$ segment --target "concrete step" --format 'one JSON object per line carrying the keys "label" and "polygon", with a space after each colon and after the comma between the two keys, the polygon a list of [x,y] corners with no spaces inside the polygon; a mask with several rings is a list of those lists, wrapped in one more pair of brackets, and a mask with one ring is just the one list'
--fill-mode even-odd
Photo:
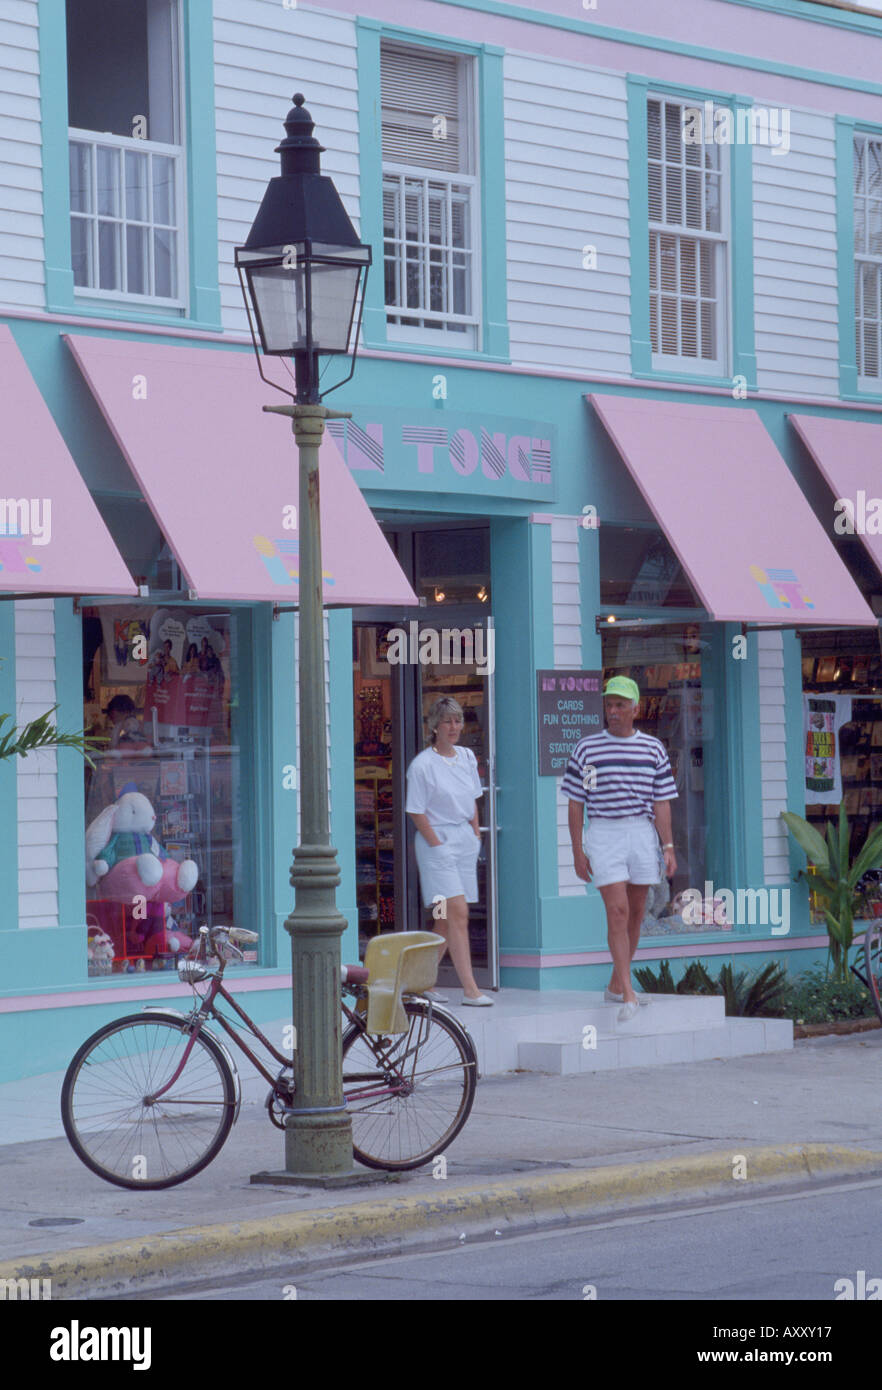
{"label": "concrete step", "polygon": [[623,1032],[598,1034],[595,1046],[588,1047],[569,1039],[525,1041],[518,1045],[518,1069],[561,1075],[633,1067],[656,1066],[793,1049],[793,1026],[790,1020],[755,1018],[726,1018],[721,1024],[687,1027],[677,1031],[644,1032],[628,1036]]}
{"label": "concrete step", "polygon": [[792,1023],[788,1020],[760,1019],[727,1019],[722,996],[653,995],[651,1003],[626,1023],[617,1022],[618,1004],[604,1003],[601,992],[502,991],[492,1008],[476,1009],[457,1006],[458,1001],[451,997],[451,1007],[468,1029],[476,1045],[482,1075],[494,1075],[519,1069],[548,1071],[557,1074],[629,1066],[654,1065],[776,1050],[792,1046]]}

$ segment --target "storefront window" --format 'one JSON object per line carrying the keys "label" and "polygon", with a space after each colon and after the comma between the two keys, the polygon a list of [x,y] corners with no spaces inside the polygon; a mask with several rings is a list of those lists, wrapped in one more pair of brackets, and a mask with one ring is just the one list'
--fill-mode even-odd
{"label": "storefront window", "polygon": [[86,769],[86,871],[90,974],[172,969],[201,925],[224,923],[253,927],[243,889],[238,715],[239,701],[239,620],[231,613],[142,606],[95,606],[84,611],[84,722],[88,733],[105,740],[94,769]]}
{"label": "storefront window", "polygon": [[601,604],[609,606],[692,608],[700,605],[670,544],[659,530],[622,526],[603,525],[599,528],[600,588]]}
{"label": "storefront window", "polygon": [[[882,822],[882,655],[878,630],[857,629],[835,632],[801,633],[802,657],[806,818],[823,833],[825,822],[837,818],[843,805],[850,824],[850,857],[857,855],[872,829]],[[869,887],[869,911],[882,917],[882,885],[875,883]],[[810,892],[812,921],[824,922],[820,903]]]}
{"label": "storefront window", "polygon": [[485,526],[468,528],[421,531],[416,534],[416,593],[425,598],[428,607],[457,604],[483,604],[490,608],[490,574],[489,531]]}
{"label": "storefront window", "polygon": [[644,936],[725,929],[732,924],[707,919],[693,910],[680,911],[681,894],[689,888],[703,894],[706,882],[714,879],[709,848],[709,827],[715,824],[718,796],[720,738],[715,727],[717,706],[708,660],[713,630],[710,624],[694,623],[682,624],[648,624],[643,632],[614,625],[602,633],[604,681],[615,675],[627,675],[636,681],[642,696],[634,728],[659,738],[668,753],[679,797],[672,804],[673,838],[678,868],[671,885],[660,868],[660,882],[651,889],[642,930]]}

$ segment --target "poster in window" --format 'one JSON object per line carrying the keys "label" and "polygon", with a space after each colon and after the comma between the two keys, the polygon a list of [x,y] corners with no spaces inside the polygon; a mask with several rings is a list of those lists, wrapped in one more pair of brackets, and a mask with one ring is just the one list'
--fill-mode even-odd
{"label": "poster in window", "polygon": [[828,802],[841,802],[843,793],[841,775],[839,730],[843,724],[850,721],[852,716],[852,700],[850,696],[804,694],[805,764],[805,780],[806,798],[809,803]]}

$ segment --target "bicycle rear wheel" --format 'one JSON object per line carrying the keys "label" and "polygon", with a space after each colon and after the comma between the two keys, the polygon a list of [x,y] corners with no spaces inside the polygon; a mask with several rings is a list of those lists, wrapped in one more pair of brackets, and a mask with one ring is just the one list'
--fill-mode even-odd
{"label": "bicycle rear wheel", "polygon": [[236,1089],[229,1065],[212,1037],[198,1033],[180,1076],[165,1095],[153,1102],[147,1100],[170,1081],[192,1036],[184,1020],[147,1013],[118,1019],[100,1029],[82,1045],[69,1066],[62,1086],[61,1109],[65,1132],[77,1156],[99,1177],[128,1189],[163,1189],[181,1182],[202,1170],[217,1154],[228,1136],[235,1115]]}
{"label": "bicycle rear wheel", "polygon": [[877,924],[867,928],[865,936],[865,957],[868,987],[875,1010],[881,1022],[882,1020],[882,925]]}
{"label": "bicycle rear wheel", "polygon": [[461,1130],[471,1110],[477,1081],[477,1060],[470,1037],[455,1019],[418,998],[403,1001],[409,1027],[405,1034],[379,1037],[368,1035],[361,1023],[348,1026],[342,1040],[344,1097],[352,1119],[354,1156],[367,1167],[398,1171],[413,1169],[426,1163],[446,1148]]}

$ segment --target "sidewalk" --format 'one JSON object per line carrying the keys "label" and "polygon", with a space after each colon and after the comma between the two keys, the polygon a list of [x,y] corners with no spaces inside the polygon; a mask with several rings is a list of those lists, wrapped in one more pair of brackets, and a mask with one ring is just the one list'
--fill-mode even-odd
{"label": "sidewalk", "polygon": [[[434,1178],[430,1168],[341,1190],[250,1185],[250,1174],[283,1165],[283,1134],[270,1126],[261,1104],[266,1086],[243,1079],[243,1111],[223,1151],[209,1168],[181,1187],[140,1194],[105,1184],[80,1164],[65,1141],[57,1111],[61,1074],[0,1086],[0,1165],[4,1177],[0,1213],[0,1278],[51,1276],[53,1297],[101,1297],[249,1269],[322,1263],[331,1259],[523,1229],[601,1211],[715,1195],[755,1195],[759,1186],[882,1173],[882,1111],[878,1103],[882,1029],[860,1035],[799,1041],[792,1051],[571,1076],[520,1074],[484,1078],[466,1129],[446,1152],[447,1176]],[[734,1178],[737,1154],[746,1159],[746,1179]]]}

